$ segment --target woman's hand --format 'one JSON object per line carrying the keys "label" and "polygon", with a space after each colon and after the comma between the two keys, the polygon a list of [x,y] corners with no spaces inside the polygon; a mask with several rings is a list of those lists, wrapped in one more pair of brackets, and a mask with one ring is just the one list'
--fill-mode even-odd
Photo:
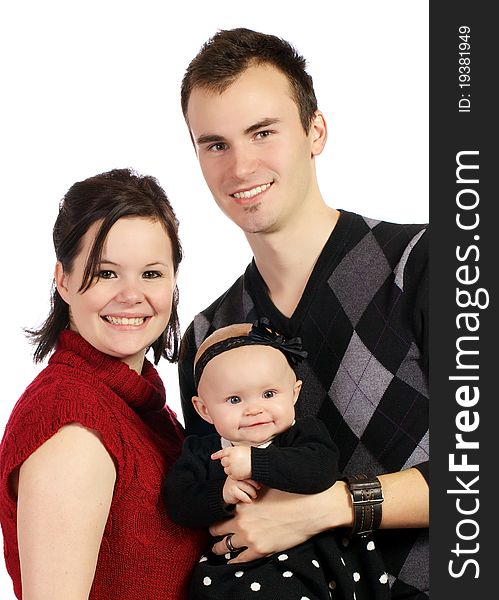
{"label": "woman's hand", "polygon": [[30,600],[40,600],[49,598],[53,600],[87,600],[92,584],[102,537],[112,500],[116,475],[114,462],[96,433],[77,424],[72,424],[63,427],[40,447],[24,462],[19,471],[18,494],[18,539],[22,576],[23,598]]}

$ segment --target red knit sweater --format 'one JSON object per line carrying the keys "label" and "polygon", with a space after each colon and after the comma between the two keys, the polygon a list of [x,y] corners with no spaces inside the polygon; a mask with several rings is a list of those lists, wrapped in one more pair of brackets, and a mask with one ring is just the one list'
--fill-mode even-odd
{"label": "red knit sweater", "polygon": [[110,510],[101,545],[94,579],[89,598],[93,600],[180,600],[186,598],[190,574],[206,542],[206,533],[200,530],[186,529],[172,522],[168,517],[160,495],[163,481],[180,452],[183,434],[173,412],[165,406],[164,387],[154,367],[146,359],[141,376],[119,360],[99,352],[74,332],[64,331],[48,365],[28,387],[13,409],[0,446],[0,521],[3,529],[6,566],[13,580],[15,593],[19,600],[22,596],[16,524],[17,502],[10,485],[10,475],[42,444],[64,425],[75,422],[98,432],[107,450],[114,459],[117,469],[117,478]]}

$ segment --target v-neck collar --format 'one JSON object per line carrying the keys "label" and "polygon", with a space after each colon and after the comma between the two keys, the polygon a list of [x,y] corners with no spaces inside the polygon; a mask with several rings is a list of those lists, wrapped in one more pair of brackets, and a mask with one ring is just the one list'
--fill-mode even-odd
{"label": "v-neck collar", "polygon": [[277,329],[290,336],[294,336],[299,329],[304,318],[307,314],[315,295],[315,291],[320,287],[324,280],[331,272],[331,263],[338,258],[344,246],[354,219],[354,214],[340,209],[340,215],[337,222],[319,255],[293,314],[289,317],[283,314],[275,305],[270,296],[268,287],[258,269],[254,257],[246,271],[246,276],[258,314],[266,316]]}

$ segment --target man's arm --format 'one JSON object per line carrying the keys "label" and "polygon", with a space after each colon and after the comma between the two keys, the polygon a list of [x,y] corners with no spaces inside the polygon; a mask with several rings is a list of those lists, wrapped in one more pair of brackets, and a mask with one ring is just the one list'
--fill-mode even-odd
{"label": "man's arm", "polygon": [[[344,481],[338,481],[325,492],[313,495],[297,495],[270,489],[253,503],[236,506],[236,516],[227,523],[218,523],[209,528],[213,536],[223,536],[233,532],[232,541],[235,547],[247,546],[247,549],[230,562],[244,562],[284,550],[303,542],[323,531],[340,527],[351,527],[353,523],[353,510],[351,496]],[[428,526],[429,518],[429,491],[426,481],[417,469],[412,468],[399,472],[379,476],[384,494],[382,528],[419,528]],[[217,542],[214,546],[215,553],[222,554],[226,552],[225,537],[221,542]]]}

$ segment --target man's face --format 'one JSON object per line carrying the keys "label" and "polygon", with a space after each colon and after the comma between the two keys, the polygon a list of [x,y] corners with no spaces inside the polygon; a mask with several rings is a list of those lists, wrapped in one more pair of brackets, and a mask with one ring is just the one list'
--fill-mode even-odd
{"label": "man's face", "polygon": [[282,72],[269,65],[250,66],[222,93],[194,87],[189,101],[187,115],[203,175],[218,205],[226,215],[247,233],[270,233],[278,230],[291,220],[299,218],[315,191],[315,174],[313,156],[321,151],[323,146],[317,147],[315,126],[306,135],[300,120],[298,108],[292,97],[288,80]]}

